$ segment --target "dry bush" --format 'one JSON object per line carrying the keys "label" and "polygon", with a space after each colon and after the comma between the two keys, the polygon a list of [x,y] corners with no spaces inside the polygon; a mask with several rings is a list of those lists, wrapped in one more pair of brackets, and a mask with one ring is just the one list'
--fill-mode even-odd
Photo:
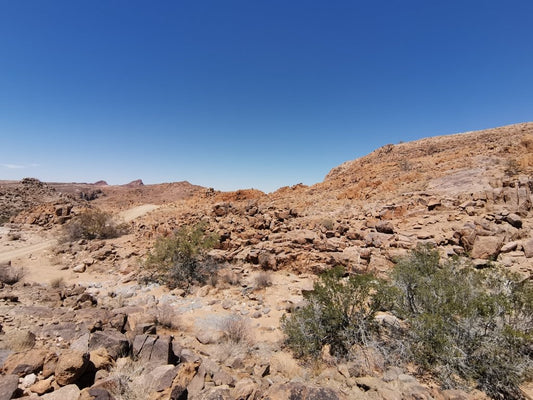
{"label": "dry bush", "polygon": [[180,330],[182,327],[182,322],[179,316],[171,305],[166,304],[157,308],[156,323],[159,325],[168,329],[176,330]]}
{"label": "dry bush", "polygon": [[237,273],[234,271],[230,269],[225,269],[218,272],[218,283],[222,283],[228,286],[235,286],[240,285],[241,281],[241,276]]}
{"label": "dry bush", "polygon": [[527,149],[528,150],[533,150],[533,135],[531,134],[525,134],[521,139],[521,145]]}
{"label": "dry bush", "polygon": [[63,277],[59,277],[52,279],[50,282],[50,287],[55,289],[60,288],[64,286],[65,282]]}
{"label": "dry bush", "polygon": [[144,400],[148,399],[155,388],[153,385],[147,385],[145,381],[142,377],[146,372],[146,366],[129,358],[122,358],[117,360],[115,367],[111,370],[108,378],[109,384],[109,391],[115,400]]}
{"label": "dry bush", "polygon": [[261,289],[272,286],[272,278],[270,273],[266,271],[260,271],[254,275],[254,288],[257,289]]}
{"label": "dry bush", "polygon": [[232,315],[223,319],[220,324],[220,329],[222,333],[225,340],[233,344],[247,344],[251,343],[251,338],[250,325],[249,320],[243,317],[236,315]]}
{"label": "dry bush", "polygon": [[86,239],[90,240],[95,239],[105,239],[116,238],[128,232],[128,226],[124,223],[118,223],[109,213],[96,209],[89,209],[74,217],[69,223],[64,226],[63,236],[63,240],[67,242],[76,241],[82,239]]}
{"label": "dry bush", "polygon": [[0,283],[6,284],[8,285],[12,285],[20,281],[24,276],[25,272],[22,267],[13,267],[10,263],[0,265]]}

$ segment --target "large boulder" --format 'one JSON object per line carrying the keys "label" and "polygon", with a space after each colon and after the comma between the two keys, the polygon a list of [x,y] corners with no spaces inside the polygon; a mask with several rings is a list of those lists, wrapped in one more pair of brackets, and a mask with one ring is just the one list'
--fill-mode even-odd
{"label": "large boulder", "polygon": [[496,259],[502,246],[503,241],[500,237],[494,236],[477,236],[474,243],[471,253],[472,258],[479,259]]}
{"label": "large boulder", "polygon": [[174,364],[178,359],[174,354],[172,346],[172,338],[169,336],[145,335],[138,335],[134,338],[132,347],[133,356],[143,362],[158,365]]}
{"label": "large boulder", "polygon": [[18,390],[18,386],[19,378],[17,375],[9,374],[7,375],[0,376],[0,400],[11,400]]}
{"label": "large boulder", "polygon": [[110,356],[114,359],[129,354],[130,344],[126,336],[120,332],[113,330],[109,331],[100,331],[94,332],[91,336],[89,340],[89,351],[96,350],[100,348],[105,348]]}
{"label": "large boulder", "polygon": [[7,374],[14,374],[22,377],[23,376],[33,373],[38,373],[43,367],[44,361],[48,353],[46,350],[41,349],[39,350],[31,350],[24,352],[11,354],[5,362],[3,368],[3,372]]}
{"label": "large boulder", "polygon": [[56,381],[60,386],[64,386],[75,383],[84,373],[89,365],[89,354],[74,350],[70,350],[62,353],[59,357],[55,370],[55,377]]}

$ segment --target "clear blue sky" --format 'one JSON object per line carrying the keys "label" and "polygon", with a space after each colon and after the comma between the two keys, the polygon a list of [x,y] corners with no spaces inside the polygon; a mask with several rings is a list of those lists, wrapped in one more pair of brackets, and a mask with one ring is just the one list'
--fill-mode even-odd
{"label": "clear blue sky", "polygon": [[311,184],[321,181],[330,169],[385,144],[533,120],[533,0],[361,1],[216,0],[164,1],[0,0],[0,179],[18,179],[30,175],[45,181],[94,181],[102,179],[116,185],[140,178],[149,183],[185,180],[222,190],[252,187],[267,191],[301,182]]}

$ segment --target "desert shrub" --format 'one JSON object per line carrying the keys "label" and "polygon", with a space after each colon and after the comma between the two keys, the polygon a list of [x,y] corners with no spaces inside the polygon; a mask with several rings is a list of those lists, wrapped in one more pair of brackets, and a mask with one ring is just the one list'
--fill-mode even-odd
{"label": "desert shrub", "polygon": [[[321,276],[311,291],[305,294],[307,305],[282,318],[281,324],[289,347],[297,357],[318,359],[326,347],[334,357],[356,359],[355,352],[363,353],[369,349],[372,360],[382,356],[389,363],[398,361],[417,365],[421,371],[437,377],[445,388],[462,387],[476,387],[496,399],[522,399],[519,384],[533,376],[533,282],[496,267],[480,270],[473,268],[468,260],[457,258],[441,261],[437,250],[427,246],[419,246],[406,257],[398,261],[392,273],[390,282],[386,283],[370,275],[343,276],[342,270],[337,268]],[[397,324],[378,324],[375,317],[378,310],[386,310],[399,320]]]}
{"label": "desert shrub", "polygon": [[255,274],[253,279],[254,281],[254,288],[258,289],[262,289],[268,287],[272,285],[272,279],[271,274],[267,271],[260,271]]}
{"label": "desert shrub", "polygon": [[222,333],[225,340],[233,344],[246,344],[250,342],[251,338],[250,325],[249,320],[243,317],[236,315],[230,315],[222,320],[220,323],[220,329]]}
{"label": "desert shrub", "polygon": [[212,249],[218,241],[218,235],[208,232],[203,224],[190,227],[186,226],[179,229],[171,237],[161,237],[157,239],[153,248],[149,253],[143,265],[152,273],[152,280],[160,281],[171,288],[179,287],[188,290],[193,283],[205,283],[209,276],[215,273],[218,267],[215,261],[207,255],[208,250]]}
{"label": "desert shrub", "polygon": [[65,282],[64,278],[62,277],[58,277],[53,279],[50,281],[50,286],[53,288],[60,288],[64,286]]}
{"label": "desert shrub", "polygon": [[240,285],[241,281],[241,277],[240,274],[230,269],[226,268],[227,269],[220,270],[217,276],[218,277],[217,284],[222,284],[222,286],[226,285],[227,286],[233,286]]}
{"label": "desert shrub", "polygon": [[507,177],[512,177],[518,175],[521,171],[521,167],[519,163],[516,159],[508,159],[505,167],[504,172]]}
{"label": "desert shrub", "polygon": [[0,264],[0,283],[10,285],[12,285],[20,281],[24,276],[25,272],[22,267],[13,267],[10,262],[6,264]]}
{"label": "desert shrub", "polygon": [[164,305],[157,308],[156,320],[155,322],[159,325],[168,329],[172,329],[176,330],[182,328],[182,322],[179,314],[175,311],[173,307],[167,304]]}
{"label": "desert shrub", "polygon": [[68,223],[64,227],[64,241],[75,241],[81,239],[86,239],[90,240],[95,239],[105,239],[118,237],[127,232],[128,228],[126,224],[117,223],[109,213],[96,209],[91,209],[83,212],[76,216]]}
{"label": "desert shrub", "polygon": [[413,361],[424,370],[436,375],[445,387],[468,386],[471,382],[494,398],[516,399],[521,398],[519,385],[533,370],[532,354],[533,328],[533,284],[496,268],[478,271],[460,259],[440,262],[438,252],[426,246],[420,246],[407,257],[399,261],[392,274],[393,285],[398,288],[394,311],[408,323],[409,328],[400,339],[407,343],[409,361]]}
{"label": "desert shrub", "polygon": [[293,351],[297,357],[312,358],[318,358],[324,346],[329,345],[332,356],[339,357],[346,357],[353,346],[357,344],[368,345],[376,340],[378,336],[378,326],[374,318],[377,311],[381,309],[387,297],[383,290],[384,286],[380,280],[370,275],[354,275],[344,278],[342,268],[338,267],[323,274],[315,284],[313,290],[305,294],[307,302],[305,306],[282,318],[281,325],[286,337],[286,343]]}
{"label": "desert shrub", "polygon": [[141,400],[148,399],[151,393],[156,390],[153,380],[147,381],[144,377],[148,372],[146,364],[127,358],[120,358],[114,367],[110,370],[108,380],[108,390],[115,400]]}

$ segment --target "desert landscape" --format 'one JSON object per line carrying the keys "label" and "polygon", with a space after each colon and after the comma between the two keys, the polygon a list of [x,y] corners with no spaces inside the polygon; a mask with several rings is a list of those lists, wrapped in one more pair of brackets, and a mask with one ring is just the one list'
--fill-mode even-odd
{"label": "desert landscape", "polygon": [[[499,398],[533,399],[532,359],[533,301],[533,123],[522,123],[503,127],[386,145],[367,155],[333,168],[321,183],[310,186],[299,184],[267,193],[252,189],[224,192],[184,182],[144,185],[141,179],[119,187],[104,183],[45,183],[33,178],[0,183],[0,399],[242,399],[364,399],[373,400],[428,399],[449,400]],[[408,341],[418,320],[389,307],[387,301],[374,305],[382,286],[400,288],[397,270],[418,258],[437,257],[432,267],[446,271],[446,263],[461,265],[458,283],[493,277],[483,304],[467,322],[474,327],[480,317],[493,316],[483,334],[475,332],[482,344],[512,325],[518,350],[488,372],[499,357],[498,348],[460,347],[446,338],[442,348],[468,364],[483,357],[486,368],[469,373],[457,367],[439,354],[422,359]],[[365,296],[353,309],[366,315],[337,326],[369,329],[339,341],[337,327],[320,339],[312,336],[323,327],[309,328],[307,313],[328,311],[320,301],[330,301],[353,283]],[[514,295],[513,284],[520,284],[520,297],[505,313],[494,311],[501,303],[489,299]],[[463,326],[460,317],[452,313],[446,326]],[[336,278],[330,271],[342,271]],[[365,282],[355,279],[372,276]],[[432,340],[439,334],[427,333]]]}

